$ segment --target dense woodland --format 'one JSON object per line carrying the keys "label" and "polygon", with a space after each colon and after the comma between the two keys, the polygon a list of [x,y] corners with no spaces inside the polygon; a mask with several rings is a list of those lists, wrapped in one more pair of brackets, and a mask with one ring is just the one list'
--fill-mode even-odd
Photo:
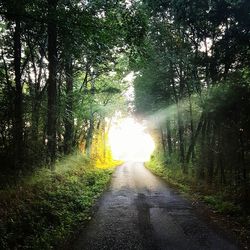
{"label": "dense woodland", "polygon": [[135,100],[137,113],[146,115],[155,121],[160,134],[162,149],[167,161],[176,160],[180,163],[183,173],[194,176],[210,185],[215,185],[236,187],[241,195],[248,196],[249,178],[249,138],[250,134],[249,101],[250,88],[249,79],[250,4],[248,0],[234,1],[137,1],[129,3],[125,1],[59,1],[55,0],[13,1],[1,1],[1,69],[0,73],[1,131],[0,137],[1,171],[21,172],[44,163],[53,163],[59,155],[68,154],[81,144],[89,154],[94,133],[103,126],[105,117],[111,117],[117,106],[122,105],[122,93],[126,86],[120,82],[129,69],[138,73],[135,82]]}
{"label": "dense woodland", "polygon": [[182,171],[184,175],[189,175],[210,186],[231,187],[245,203],[249,198],[249,155],[250,119],[249,115],[250,75],[249,67],[250,15],[250,4],[248,0],[194,1],[75,1],[41,0],[29,1],[1,0],[1,20],[0,100],[1,104],[0,147],[2,177],[9,173],[19,175],[46,163],[52,166],[58,156],[71,153],[75,148],[81,147],[86,153],[90,155],[94,136],[109,127],[104,117],[111,118],[117,108],[125,110],[126,102],[122,96],[127,86],[122,80],[127,73],[132,70],[136,72],[135,89],[135,110],[138,116],[147,117],[155,127],[161,153],[166,162],[174,162]]}
{"label": "dense woodland", "polygon": [[91,208],[97,198],[105,188],[110,179],[112,170],[106,168],[118,163],[111,160],[111,155],[106,145],[108,131],[111,119],[117,109],[126,112],[127,104],[123,94],[128,85],[122,79],[128,74],[129,59],[144,36],[144,22],[137,2],[132,5],[123,1],[37,0],[0,0],[0,7],[0,205],[0,249],[53,249],[65,243],[65,239],[91,216]]}
{"label": "dense woodland", "polygon": [[133,6],[122,1],[75,1],[41,0],[29,1],[3,0],[0,5],[1,13],[0,27],[1,31],[0,38],[1,51],[0,66],[0,121],[0,141],[1,171],[5,179],[4,174],[12,173],[20,175],[41,165],[48,164],[52,166],[58,157],[70,153],[80,146],[90,156],[93,137],[100,130],[105,130],[105,118],[111,118],[117,106],[121,109],[125,104],[122,94],[126,88],[123,78],[128,72],[128,58],[143,37],[143,20],[136,2]]}
{"label": "dense woodland", "polygon": [[[89,0],[0,0],[0,184],[1,188],[0,219],[0,249],[51,249],[57,246],[83,221],[89,218],[90,208],[106,186],[113,170],[101,170],[94,167],[108,165],[113,157],[107,147],[107,135],[112,118],[117,111],[148,121],[148,129],[154,138],[157,147],[148,164],[153,168],[162,167],[159,171],[179,184],[195,187],[195,191],[213,196],[207,200],[216,205],[217,201],[214,197],[218,194],[228,202],[222,210],[242,217],[240,222],[249,227],[250,177],[250,0]],[[131,87],[124,79],[131,71],[134,76],[134,104],[128,103],[125,92]],[[80,150],[81,154],[73,153]]]}
{"label": "dense woodland", "polygon": [[180,171],[186,180],[192,180],[198,187],[225,192],[247,211],[249,207],[250,185],[249,167],[250,161],[250,77],[249,58],[250,38],[250,2],[246,0],[202,1],[145,1],[148,15],[148,28],[144,46],[145,54],[142,60],[137,62],[139,69],[138,77],[135,81],[135,91],[137,112],[148,116],[154,125],[159,143],[159,151],[154,157],[160,157],[163,163],[174,172]]}

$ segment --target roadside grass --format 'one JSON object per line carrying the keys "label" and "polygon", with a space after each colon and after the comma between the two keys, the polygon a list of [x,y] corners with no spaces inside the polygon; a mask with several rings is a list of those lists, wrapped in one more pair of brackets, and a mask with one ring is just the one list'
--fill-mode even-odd
{"label": "roadside grass", "polygon": [[164,179],[169,185],[174,187],[190,199],[191,199],[193,204],[199,209],[201,204],[202,203],[206,204],[210,209],[205,212],[210,219],[214,220],[217,224],[219,223],[220,227],[226,230],[230,229],[234,236],[240,243],[244,249],[248,249],[250,242],[250,217],[249,212],[245,211],[243,207],[237,201],[237,194],[239,194],[239,190],[232,189],[232,187],[224,188],[223,190],[219,189],[210,189],[203,183],[197,181],[195,177],[184,175],[181,170],[181,168],[175,160],[172,161],[164,159],[160,153],[155,152],[149,161],[144,164],[150,171]]}
{"label": "roadside grass", "polygon": [[234,203],[234,201],[227,199],[228,195],[225,193],[229,190],[224,190],[224,192],[217,190],[208,189],[206,185],[202,183],[197,181],[194,177],[183,174],[180,166],[175,162],[165,161],[164,158],[156,154],[149,161],[144,164],[150,170],[157,175],[161,177],[165,180],[171,185],[177,188],[177,189],[185,194],[188,194],[197,199],[201,200],[213,208],[216,212],[227,215],[238,215],[242,212],[240,206]]}
{"label": "roadside grass", "polygon": [[109,181],[114,168],[99,168],[95,167],[93,161],[88,160],[80,153],[76,153],[66,157],[55,164],[55,169],[52,171],[47,168],[43,168],[35,172],[28,177],[24,178],[19,184],[14,187],[4,189],[0,191],[0,249],[53,249],[75,231],[75,227],[90,219],[91,209],[95,201],[100,195]]}
{"label": "roadside grass", "polygon": [[[151,157],[150,161],[146,162],[145,166],[155,174],[159,176],[170,184],[177,188],[178,188],[178,190],[184,193],[186,193],[190,192],[190,187],[194,180],[190,177],[186,178],[182,173],[181,171],[181,167],[176,162],[175,166],[174,166],[164,159],[159,155],[156,154]],[[167,165],[168,167],[165,166]]]}

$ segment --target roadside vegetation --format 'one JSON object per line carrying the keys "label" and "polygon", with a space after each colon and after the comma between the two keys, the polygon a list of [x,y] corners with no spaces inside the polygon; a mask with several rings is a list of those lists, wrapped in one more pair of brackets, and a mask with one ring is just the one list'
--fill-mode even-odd
{"label": "roadside vegetation", "polygon": [[[0,249],[52,249],[76,230],[76,226],[90,218],[90,212],[95,200],[105,188],[113,170],[109,168],[120,163],[113,161],[110,150],[107,145],[107,137],[112,118],[117,110],[127,113],[128,105],[123,95],[128,87],[123,79],[128,73],[128,59],[131,52],[142,38],[132,38],[138,35],[142,25],[137,2],[128,6],[124,1],[82,1],[38,0],[31,1],[23,0],[2,0],[0,4],[0,167]],[[81,153],[73,154],[78,149]],[[131,23],[136,19],[137,23]]]}
{"label": "roadside vegetation", "polygon": [[249,169],[250,157],[250,95],[249,40],[249,18],[250,2],[245,0],[235,1],[201,1],[196,0],[191,3],[182,0],[174,1],[146,0],[145,7],[148,11],[148,24],[147,35],[144,42],[146,48],[136,62],[139,72],[134,82],[135,94],[135,108],[138,116],[148,119],[149,129],[155,140],[157,148],[155,155],[148,164],[159,174],[170,181],[183,191],[200,194],[203,201],[211,205],[218,212],[232,216],[243,225],[249,225],[250,207],[250,173]]}
{"label": "roadside vegetation", "polygon": [[205,182],[197,182],[195,176],[185,176],[181,171],[176,170],[176,166],[177,162],[168,162],[164,161],[163,157],[158,154],[157,157],[152,156],[150,161],[145,164],[148,169],[149,169],[157,175],[160,176],[168,182],[179,189],[182,193],[194,194],[206,203],[210,205],[218,212],[223,214],[236,215],[243,215],[244,213],[243,209],[240,206],[237,201],[237,197],[233,196],[234,190],[228,186],[226,189],[217,190],[217,192],[212,188],[207,186]]}
{"label": "roadside vegetation", "polygon": [[205,216],[207,216],[218,225],[225,230],[230,231],[239,241],[242,246],[247,249],[250,242],[250,217],[239,202],[239,198],[235,189],[231,186],[221,188],[208,186],[205,181],[199,182],[195,176],[188,175],[184,175],[177,160],[167,160],[162,152],[156,150],[149,161],[145,163],[146,167],[155,174],[159,176],[167,182],[171,186],[179,191],[192,201],[194,206],[205,211]]}
{"label": "roadside vegetation", "polygon": [[[107,145],[107,135],[116,113],[134,113],[138,117],[148,121],[148,129],[154,137],[158,151],[148,164],[155,172],[172,182],[184,191],[201,193],[203,200],[215,208],[219,212],[232,215],[244,225],[249,225],[250,207],[250,62],[250,0],[244,0],[180,0],[176,1],[164,0],[99,1],[21,0],[1,0],[0,5],[0,192],[1,197],[0,218],[1,248],[49,248],[70,232],[72,226],[88,217],[88,209],[107,183],[111,171],[105,169],[111,166],[112,158]],[[131,86],[124,80],[129,73],[134,74],[133,106],[126,96]],[[85,155],[70,156],[77,148]]]}
{"label": "roadside vegetation", "polygon": [[[76,153],[62,159],[56,163],[53,171],[47,168],[41,168],[29,176],[24,178],[15,186],[0,190],[0,249],[50,249],[54,248],[63,242],[83,223],[91,218],[91,208],[96,200],[105,188],[109,181],[114,168],[97,168],[93,162],[85,157],[82,153]],[[110,162],[111,165],[115,165],[120,162]]]}

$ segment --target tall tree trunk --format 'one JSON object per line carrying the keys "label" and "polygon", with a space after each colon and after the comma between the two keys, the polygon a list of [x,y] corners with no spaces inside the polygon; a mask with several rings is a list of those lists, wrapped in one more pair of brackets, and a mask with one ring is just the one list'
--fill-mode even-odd
{"label": "tall tree trunk", "polygon": [[94,118],[92,110],[91,109],[91,114],[90,121],[89,119],[90,124],[87,135],[86,141],[85,152],[86,150],[86,154],[89,158],[91,155],[91,149],[93,136],[94,128]]}
{"label": "tall tree trunk", "polygon": [[244,195],[243,205],[245,209],[245,211],[249,211],[250,205],[249,206],[250,196],[249,189],[250,187],[248,179],[248,173],[246,163],[246,158],[245,154],[246,154],[245,150],[244,137],[244,130],[242,129],[239,134],[239,144],[240,148],[239,155],[240,163],[243,176],[243,185],[244,191],[243,189]]}
{"label": "tall tree trunk", "polygon": [[[186,84],[188,89],[188,96],[189,104],[190,120],[190,125],[191,135],[191,139],[190,137],[191,144],[195,144],[192,142],[194,142],[195,138],[194,130],[193,113],[193,107],[191,97],[191,92],[189,86],[189,84]],[[192,160],[194,163],[195,157],[195,148],[193,145],[191,153],[192,155]]]}
{"label": "tall tree trunk", "polygon": [[[90,125],[87,134],[85,150],[86,151],[86,155],[89,157],[91,156],[91,152],[92,142],[94,130],[94,120],[93,103],[91,99],[90,104],[90,116],[89,123]],[[92,79],[91,84],[91,93],[93,99],[94,97],[95,92],[94,87],[94,82]],[[98,124],[97,129],[99,126]]]}
{"label": "tall tree trunk", "polygon": [[194,134],[191,138],[191,142],[189,147],[188,150],[186,158],[186,162],[189,163],[191,156],[191,155],[194,150],[195,145],[199,134],[202,127],[203,119],[204,115],[203,117],[203,114],[202,114],[199,121],[197,128]]}
{"label": "tall tree trunk", "polygon": [[15,90],[14,111],[13,138],[14,148],[14,152],[15,168],[21,168],[23,163],[23,98],[22,94],[21,71],[21,23],[19,18],[18,16],[15,22],[14,41],[14,60],[15,82]]}
{"label": "tall tree trunk", "polygon": [[66,62],[65,68],[66,78],[66,110],[65,125],[64,144],[64,150],[65,154],[69,154],[72,150],[73,142],[74,123],[73,112],[73,71],[72,62],[71,58],[68,58]]}
{"label": "tall tree trunk", "polygon": [[183,173],[188,173],[187,164],[185,164],[185,157],[184,140],[184,128],[183,121],[181,115],[180,105],[181,104],[177,103],[177,117],[178,127],[179,143],[180,157],[180,161],[182,165],[183,171]]}
{"label": "tall tree trunk", "polygon": [[166,149],[165,136],[163,130],[163,129],[164,128],[160,127],[161,140],[163,152],[164,152],[164,157],[166,154]]}
{"label": "tall tree trunk", "polygon": [[32,139],[34,144],[36,144],[38,141],[38,128],[39,124],[40,110],[40,101],[37,95],[35,95],[35,99],[33,100],[32,111],[32,118],[31,116],[32,124]]}
{"label": "tall tree trunk", "polygon": [[168,151],[170,157],[172,154],[173,148],[172,150],[172,145],[171,132],[170,121],[168,120],[166,124],[167,132],[167,137]]}
{"label": "tall tree trunk", "polygon": [[198,179],[204,180],[205,176],[205,171],[204,166],[206,163],[205,159],[206,153],[206,136],[207,118],[205,114],[204,116],[204,121],[201,128],[201,147],[200,160],[197,175],[198,173]]}
{"label": "tall tree trunk", "polygon": [[56,144],[57,110],[57,79],[56,81],[57,75],[57,35],[56,14],[57,0],[48,0],[48,26],[47,30],[48,34],[48,59],[49,63],[48,67],[49,71],[48,86],[48,104],[47,125],[48,153],[48,157],[49,163],[53,163],[55,161],[56,153]]}
{"label": "tall tree trunk", "polygon": [[214,174],[214,148],[216,136],[216,127],[214,126],[213,125],[212,129],[207,131],[207,141],[209,141],[208,160],[208,174],[207,178],[209,186],[210,185],[212,185]]}
{"label": "tall tree trunk", "polygon": [[103,148],[104,146],[103,151],[103,157],[105,163],[106,161],[107,152],[106,145],[107,147],[106,142],[106,123],[104,118],[103,120],[103,127],[102,131],[103,135]]}

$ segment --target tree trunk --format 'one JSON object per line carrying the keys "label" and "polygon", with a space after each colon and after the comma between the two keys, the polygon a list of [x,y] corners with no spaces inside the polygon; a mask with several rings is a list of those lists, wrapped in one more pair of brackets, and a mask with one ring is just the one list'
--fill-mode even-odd
{"label": "tree trunk", "polygon": [[[188,84],[186,84],[188,88],[188,94],[189,106],[190,118],[190,122],[191,138],[191,144],[195,139],[194,129],[193,114],[193,107],[191,97],[191,92]],[[192,160],[194,163],[195,157],[195,148],[193,145],[191,153],[192,155]]]}
{"label": "tree trunk", "polygon": [[192,153],[194,150],[195,145],[199,134],[202,127],[203,119],[203,115],[201,115],[200,120],[198,124],[197,128],[194,135],[191,138],[191,142],[189,147],[188,150],[186,158],[186,162],[189,163]]}
{"label": "tree trunk", "polygon": [[72,152],[73,142],[74,122],[73,111],[73,72],[72,61],[70,57],[66,62],[65,68],[66,78],[66,110],[65,125],[64,144],[64,154],[68,154]]}
{"label": "tree trunk", "polygon": [[[90,114],[89,125],[90,123],[89,129],[87,134],[85,150],[86,151],[86,155],[89,157],[91,156],[91,152],[92,142],[94,130],[94,119],[93,104],[91,99],[90,106]],[[94,86],[94,82],[92,79],[91,84],[91,92],[90,90],[93,99],[95,93]],[[97,128],[99,126],[98,124]]]}
{"label": "tree trunk", "polygon": [[90,125],[88,131],[86,140],[86,144],[85,149],[87,157],[90,157],[91,155],[91,151],[92,141],[94,129],[94,119],[93,112],[91,112],[90,123]]}
{"label": "tree trunk", "polygon": [[17,18],[15,24],[16,24],[14,34],[14,60],[15,82],[15,89],[14,112],[13,135],[14,150],[14,154],[15,168],[21,168],[23,163],[23,146],[24,148],[23,141],[23,98],[22,94],[21,71],[21,25],[20,20],[21,19]]}
{"label": "tree trunk", "polygon": [[107,146],[106,143],[106,123],[104,118],[103,120],[103,132],[102,130],[103,134],[103,148],[104,146],[103,153],[103,158],[106,163],[107,150],[106,147]]}
{"label": "tree trunk", "polygon": [[170,157],[172,154],[172,150],[173,152],[172,148],[172,144],[171,133],[170,121],[168,120],[166,125],[167,129],[167,137],[168,151]]}
{"label": "tree trunk", "polygon": [[33,102],[32,113],[32,119],[31,117],[32,123],[32,140],[34,144],[38,142],[38,128],[39,124],[40,108],[40,101],[37,95],[35,95],[35,98]]}
{"label": "tree trunk", "polygon": [[208,141],[211,136],[211,139],[209,143],[209,148],[208,159],[209,157],[208,164],[208,184],[211,185],[212,185],[214,174],[214,150],[213,150],[215,143],[216,129],[213,125],[212,131],[207,131],[207,139]]}
{"label": "tree trunk", "polygon": [[164,152],[164,157],[166,154],[166,149],[165,136],[163,130],[163,129],[164,128],[160,127],[161,140],[163,152]]}
{"label": "tree trunk", "polygon": [[57,79],[56,81],[57,75],[57,35],[56,14],[57,0],[48,0],[48,30],[47,28],[48,34],[48,59],[49,63],[48,67],[49,71],[48,86],[48,105],[47,124],[48,156],[49,163],[53,163],[55,161],[56,153],[56,130],[57,124],[56,126],[57,120]]}
{"label": "tree trunk", "polygon": [[185,163],[185,157],[184,140],[184,128],[183,121],[181,116],[180,105],[181,104],[177,103],[177,115],[178,127],[179,143],[180,157],[180,161],[182,165],[183,169],[183,173],[187,173],[188,172],[187,165]]}
{"label": "tree trunk", "polygon": [[204,180],[205,176],[205,173],[204,166],[206,163],[205,157],[206,155],[206,148],[205,150],[206,144],[206,135],[207,119],[205,115],[203,124],[201,128],[201,152],[199,165],[198,172],[198,179]]}

